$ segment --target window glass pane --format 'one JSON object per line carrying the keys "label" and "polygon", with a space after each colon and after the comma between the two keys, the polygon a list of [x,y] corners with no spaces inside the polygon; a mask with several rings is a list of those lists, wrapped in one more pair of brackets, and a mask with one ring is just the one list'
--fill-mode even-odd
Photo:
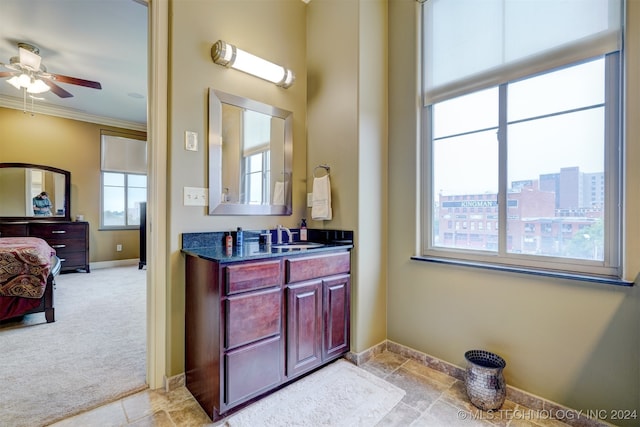
{"label": "window glass pane", "polygon": [[251,204],[262,204],[262,173],[253,173],[248,176],[249,180],[250,192],[249,197],[250,197],[249,202]]}
{"label": "window glass pane", "polygon": [[496,87],[474,93],[438,103],[433,105],[433,134],[434,138],[461,134],[466,132],[498,127],[498,88]]}
{"label": "window glass pane", "polygon": [[603,259],[603,249],[602,222],[604,218],[604,107],[558,115],[508,126],[508,181],[510,186],[508,210],[508,252],[572,258]]}
{"label": "window glass pane", "polygon": [[127,215],[127,225],[140,225],[140,203],[146,201],[146,188],[132,188],[130,187],[127,194],[128,195],[127,206],[128,204]]}
{"label": "window glass pane", "polygon": [[104,172],[103,175],[103,185],[108,186],[121,186],[123,187],[125,182],[125,178],[124,180],[125,175],[121,173],[110,173]]}
{"label": "window glass pane", "polygon": [[129,174],[127,178],[127,180],[129,187],[137,187],[146,188],[147,184],[147,177],[144,175],[139,175]]}
{"label": "window glass pane", "polygon": [[108,226],[124,226],[125,222],[124,187],[109,187],[105,186],[103,189],[103,225]]}
{"label": "window glass pane", "polygon": [[467,234],[469,221],[498,221],[497,191],[498,187],[498,143],[495,131],[493,130],[433,141],[433,189],[434,199],[432,232],[433,246],[497,251],[497,232],[493,236],[490,229],[472,234]]}
{"label": "window glass pane", "polygon": [[249,157],[249,172],[254,172],[263,170],[262,169],[263,164],[262,161],[262,154],[260,153],[261,154],[256,154]]}
{"label": "window glass pane", "polygon": [[514,121],[573,109],[602,104],[604,100],[604,58],[587,63],[510,84],[508,90],[508,121]]}

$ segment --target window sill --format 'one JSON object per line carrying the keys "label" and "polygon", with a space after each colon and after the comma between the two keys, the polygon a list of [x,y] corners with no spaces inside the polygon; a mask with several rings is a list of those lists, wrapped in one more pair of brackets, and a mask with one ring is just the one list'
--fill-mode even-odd
{"label": "window sill", "polygon": [[629,287],[634,285],[634,282],[630,282],[619,278],[595,276],[565,273],[558,272],[507,266],[495,264],[488,264],[434,257],[416,256],[412,256],[411,259],[419,261],[429,262],[452,265],[486,269],[491,270],[534,275],[561,279],[565,279],[619,286]]}

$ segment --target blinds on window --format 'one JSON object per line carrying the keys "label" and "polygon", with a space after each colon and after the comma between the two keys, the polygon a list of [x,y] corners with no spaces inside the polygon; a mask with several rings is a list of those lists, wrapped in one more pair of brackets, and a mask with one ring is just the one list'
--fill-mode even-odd
{"label": "blinds on window", "polygon": [[147,166],[146,141],[119,136],[104,134],[101,137],[101,167],[102,171],[113,172],[119,172],[147,174]]}
{"label": "blinds on window", "polygon": [[621,28],[623,20],[623,0],[428,0],[423,7],[423,79],[425,90],[425,105],[517,79],[540,72],[619,50],[621,46]]}

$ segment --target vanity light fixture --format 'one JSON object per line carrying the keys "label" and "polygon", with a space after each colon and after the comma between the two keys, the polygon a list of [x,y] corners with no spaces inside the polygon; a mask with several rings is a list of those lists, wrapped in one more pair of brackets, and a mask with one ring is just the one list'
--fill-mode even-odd
{"label": "vanity light fixture", "polygon": [[271,82],[281,87],[286,88],[290,87],[294,82],[295,78],[294,73],[290,70],[244,51],[231,44],[219,40],[212,46],[211,53],[214,62],[219,65],[236,69]]}

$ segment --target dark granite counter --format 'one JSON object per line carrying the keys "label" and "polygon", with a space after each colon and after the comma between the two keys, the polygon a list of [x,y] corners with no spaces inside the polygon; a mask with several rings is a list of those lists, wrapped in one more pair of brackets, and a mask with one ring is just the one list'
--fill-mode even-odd
{"label": "dark granite counter", "polygon": [[[226,234],[231,234],[235,238],[235,232],[183,233],[182,238],[182,253],[218,262],[233,262],[287,256],[305,255],[340,250],[353,249],[353,232],[340,230],[308,230],[309,242],[318,242],[324,245],[316,248],[301,248],[297,247],[277,248],[272,245],[265,245],[260,242],[260,234],[274,231],[270,230],[256,231],[244,231],[244,243],[241,247],[234,245],[231,251],[227,251],[224,244],[224,238]],[[298,229],[292,229],[296,233]]]}

